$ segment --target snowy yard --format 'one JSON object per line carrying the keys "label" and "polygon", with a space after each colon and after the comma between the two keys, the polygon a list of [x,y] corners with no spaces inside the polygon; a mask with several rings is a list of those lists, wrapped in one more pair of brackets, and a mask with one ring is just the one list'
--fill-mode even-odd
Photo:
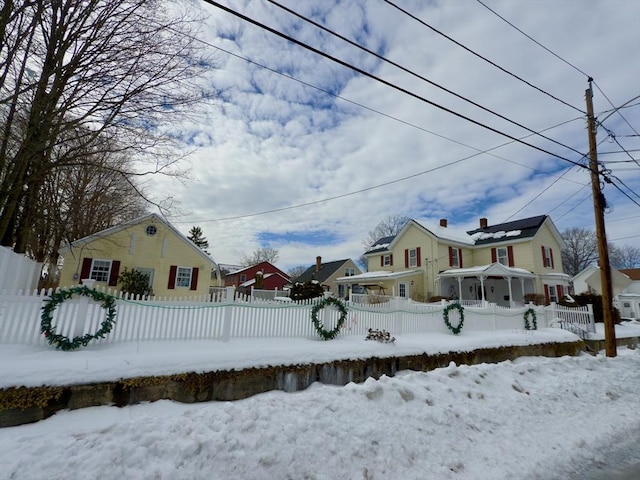
{"label": "snowy yard", "polygon": [[[396,376],[338,387],[316,384],[298,393],[270,392],[239,401],[186,404],[164,401],[119,408],[106,406],[61,412],[36,424],[0,429],[0,479],[42,479],[319,479],[583,479],[606,463],[606,451],[620,445],[640,444],[640,351],[620,347],[616,358],[586,355],[558,358],[527,357],[497,364],[450,366],[428,372],[401,372]],[[347,337],[328,342],[305,339],[273,339],[212,342],[149,343],[95,346],[72,352],[3,345],[0,351],[0,386],[55,384],[105,380],[127,376],[323,361],[334,359],[473,349],[480,347],[574,340],[571,334],[554,328],[531,332],[470,332],[459,335],[407,335],[389,345]],[[640,448],[628,448],[627,464],[640,464]]]}

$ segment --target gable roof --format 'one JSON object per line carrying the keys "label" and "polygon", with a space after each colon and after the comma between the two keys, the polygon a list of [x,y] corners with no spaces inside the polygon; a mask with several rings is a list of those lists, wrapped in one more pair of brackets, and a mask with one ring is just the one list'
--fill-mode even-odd
{"label": "gable roof", "polygon": [[344,259],[342,260],[334,261],[325,263],[321,263],[320,270],[316,273],[316,264],[310,267],[298,277],[295,279],[295,283],[304,283],[311,280],[316,280],[321,283],[325,281],[330,277],[343,265],[351,259]]}
{"label": "gable roof", "polygon": [[619,271],[627,276],[633,281],[640,281],[640,268],[631,268],[629,269],[619,269]]}
{"label": "gable roof", "polygon": [[289,276],[284,272],[271,263],[267,261],[262,261],[248,266],[238,267],[238,269],[228,272],[227,275],[236,275],[241,273],[255,268],[262,265],[272,267],[270,268],[271,272],[263,272],[266,279],[266,275],[272,273],[276,273],[285,278],[289,279]]}
{"label": "gable roof", "polygon": [[160,223],[164,225],[171,231],[187,246],[197,253],[213,267],[217,266],[215,261],[210,256],[197,246],[165,219],[154,213],[152,213],[112,227],[103,230],[66,244],[59,249],[59,253],[63,254],[71,251],[72,247],[78,247],[109,236],[113,234],[140,224],[146,222],[152,221]]}
{"label": "gable roof", "polygon": [[[277,276],[283,279],[285,283],[289,283],[290,281],[289,277],[278,272],[273,272],[275,273],[268,273],[264,274],[263,279],[265,280],[273,276]],[[244,282],[239,285],[241,287],[249,287],[255,285],[256,281],[256,278],[252,278]]]}

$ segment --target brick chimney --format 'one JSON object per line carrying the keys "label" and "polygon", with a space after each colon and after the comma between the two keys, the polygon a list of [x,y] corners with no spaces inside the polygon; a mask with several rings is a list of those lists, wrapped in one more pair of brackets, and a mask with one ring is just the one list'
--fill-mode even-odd
{"label": "brick chimney", "polygon": [[447,219],[440,219],[440,224],[439,222],[440,227],[447,228]]}
{"label": "brick chimney", "polygon": [[488,219],[486,218],[480,218],[479,222],[480,224],[480,228],[487,228],[488,226]]}
{"label": "brick chimney", "polygon": [[315,271],[316,273],[320,271],[321,267],[321,256],[317,256],[316,259],[316,264]]}

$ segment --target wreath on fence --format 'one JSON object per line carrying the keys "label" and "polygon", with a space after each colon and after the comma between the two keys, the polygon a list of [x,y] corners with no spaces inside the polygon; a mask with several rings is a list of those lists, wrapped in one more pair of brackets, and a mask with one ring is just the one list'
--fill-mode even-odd
{"label": "wreath on fence", "polygon": [[[311,311],[311,318],[317,333],[325,340],[330,340],[335,338],[338,334],[340,329],[344,323],[347,315],[347,309],[344,303],[336,297],[330,297],[324,299],[315,305],[313,307]],[[329,331],[325,330],[323,324],[318,319],[318,312],[327,305],[335,305],[340,313],[340,317],[335,328]]]}
{"label": "wreath on fence", "polygon": [[[459,334],[462,329],[464,321],[464,309],[461,304],[456,302],[448,305],[444,310],[443,315],[444,321],[448,329],[455,335]],[[454,309],[458,309],[460,316],[460,321],[456,327],[452,325],[449,320],[449,312]]]}
{"label": "wreath on fence", "polygon": [[[41,323],[41,333],[45,335],[49,344],[65,351],[77,349],[81,346],[86,346],[91,340],[99,338],[104,338],[112,329],[115,322],[116,311],[115,304],[115,297],[97,291],[84,286],[57,291],[53,293],[42,308]],[[93,334],[88,333],[81,336],[77,336],[72,339],[55,332],[56,325],[52,326],[52,315],[57,306],[74,295],[81,295],[89,297],[95,301],[100,302],[102,307],[106,310],[106,317],[102,322],[98,331]]]}
{"label": "wreath on fence", "polygon": [[[530,308],[525,311],[524,316],[524,328],[527,330],[537,330],[537,318],[535,310],[532,308]],[[532,329],[529,321],[529,316],[531,316],[533,325]]]}

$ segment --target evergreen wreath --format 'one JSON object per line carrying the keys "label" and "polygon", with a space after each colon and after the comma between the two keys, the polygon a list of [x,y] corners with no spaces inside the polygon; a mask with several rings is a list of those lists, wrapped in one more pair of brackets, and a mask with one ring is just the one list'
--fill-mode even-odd
{"label": "evergreen wreath", "polygon": [[[52,294],[49,300],[45,300],[45,304],[42,308],[41,323],[41,333],[45,335],[49,344],[54,346],[58,349],[66,351],[77,349],[81,346],[86,346],[91,340],[99,338],[104,338],[112,329],[115,322],[116,311],[115,304],[115,297],[90,289],[86,286],[82,286],[58,291]],[[106,310],[106,317],[102,322],[98,331],[93,334],[87,334],[70,339],[62,334],[55,333],[56,325],[52,326],[52,315],[57,306],[74,295],[80,295],[87,296],[98,302],[101,302],[101,306]]]}
{"label": "evergreen wreath", "polygon": [[[456,302],[448,305],[444,310],[443,315],[444,321],[448,329],[455,335],[459,334],[462,329],[464,321],[464,309],[460,303]],[[460,321],[458,325],[454,326],[450,323],[449,318],[449,312],[454,309],[457,309],[460,314]]]}
{"label": "evergreen wreath", "polygon": [[[524,312],[524,328],[527,330],[537,330],[537,318],[535,310],[532,308],[530,308]],[[533,325],[532,329],[529,320],[529,316],[531,316]]]}
{"label": "evergreen wreath", "polygon": [[[330,340],[335,338],[338,334],[340,329],[344,323],[347,315],[347,309],[344,303],[336,297],[329,297],[322,300],[318,303],[314,305],[311,311],[311,318],[317,333],[325,340]],[[329,331],[325,330],[323,324],[318,319],[318,311],[328,305],[335,305],[340,313],[340,317],[336,326],[333,330]]]}

